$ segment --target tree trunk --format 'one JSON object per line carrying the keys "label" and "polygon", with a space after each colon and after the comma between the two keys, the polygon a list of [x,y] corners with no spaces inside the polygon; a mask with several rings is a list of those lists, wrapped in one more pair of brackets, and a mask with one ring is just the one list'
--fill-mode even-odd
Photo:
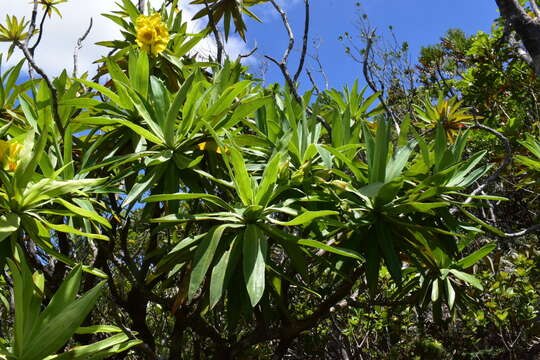
{"label": "tree trunk", "polygon": [[518,0],[495,0],[498,7],[503,18],[511,25],[513,30],[517,33],[530,57],[532,64],[530,64],[533,68],[537,77],[540,77],[540,17],[532,18],[520,4]]}

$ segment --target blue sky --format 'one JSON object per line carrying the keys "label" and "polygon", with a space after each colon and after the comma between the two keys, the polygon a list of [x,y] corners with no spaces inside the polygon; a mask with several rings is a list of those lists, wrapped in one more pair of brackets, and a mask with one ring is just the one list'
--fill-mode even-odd
{"label": "blue sky", "polygon": [[[370,23],[379,30],[385,30],[392,24],[399,41],[408,41],[413,59],[418,54],[421,47],[437,42],[449,28],[460,28],[468,34],[473,34],[480,30],[489,32],[493,21],[499,14],[494,0],[363,0],[361,4],[363,11],[369,15]],[[360,66],[349,58],[344,52],[344,45],[337,38],[346,31],[352,34],[357,34],[354,24],[357,18],[356,0],[311,0],[311,37],[321,39],[319,51],[321,61],[328,75],[330,87],[338,88],[353,82],[355,78],[362,78]],[[248,45],[252,46],[256,39],[258,46],[258,58],[260,63],[264,54],[280,58],[287,44],[288,39],[279,18],[268,4],[263,7],[252,8],[265,20],[262,24],[249,20],[248,33]],[[287,0],[286,9],[296,35],[295,50],[291,56],[290,69],[296,69],[301,41],[304,16],[303,0]],[[267,82],[282,81],[281,75],[274,65],[270,62],[266,78]],[[303,89],[307,85],[304,78]]]}
{"label": "blue sky", "polygon": [[[410,44],[413,58],[418,54],[420,47],[435,43],[449,28],[458,27],[471,34],[481,30],[489,32],[492,22],[498,15],[495,0],[363,0],[362,9],[369,14],[370,23],[379,30],[385,30],[392,24],[400,41],[406,41]],[[73,48],[78,37],[85,31],[90,17],[94,17],[94,26],[80,53],[79,68],[94,75],[96,66],[91,63],[108,50],[91,44],[98,41],[109,40],[120,37],[116,25],[99,14],[116,10],[115,0],[72,0],[59,6],[63,14],[63,18],[54,17],[47,22],[44,38],[36,54],[36,61],[51,75],[58,75],[64,68],[71,69]],[[337,39],[346,31],[356,36],[355,22],[357,18],[356,0],[311,0],[311,39],[320,39],[320,59],[327,73],[330,87],[340,88],[346,84],[351,84],[357,78],[362,78],[360,65],[351,60],[344,52],[344,44]],[[256,74],[265,61],[264,55],[281,58],[288,41],[281,20],[270,4],[264,4],[251,9],[263,20],[263,24],[248,20],[248,41],[245,45],[238,36],[232,36],[226,50],[234,59],[238,53],[246,53],[257,42],[258,50],[255,56],[246,62]],[[285,6],[297,38],[295,49],[290,58],[291,72],[296,69],[303,29],[304,15],[304,0],[276,0]],[[0,5],[0,23],[9,14],[28,17],[31,11],[31,2],[27,0],[2,0],[10,5]],[[281,75],[274,64],[267,63],[266,82],[284,82]],[[199,51],[203,54],[215,52],[215,45],[209,38]],[[186,13],[187,18],[196,10],[185,6],[192,0],[180,0],[180,5]],[[200,31],[205,24],[191,22],[191,31]],[[304,76],[301,80],[302,91],[311,86]],[[0,42],[0,53],[7,51],[7,44]],[[154,6],[159,6],[162,0],[150,0]],[[11,64],[15,63],[20,54],[16,54],[12,59]],[[313,62],[306,65],[315,68]],[[318,83],[323,84],[321,76]]]}

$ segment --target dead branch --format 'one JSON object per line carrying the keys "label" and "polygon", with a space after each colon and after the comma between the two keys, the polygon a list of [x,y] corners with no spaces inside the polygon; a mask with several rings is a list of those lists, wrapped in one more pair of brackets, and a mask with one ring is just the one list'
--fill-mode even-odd
{"label": "dead branch", "polygon": [[209,5],[207,0],[204,1],[204,2],[206,9],[208,13],[208,21],[209,21],[208,25],[211,29],[215,39],[217,48],[216,61],[220,64],[221,64],[223,56],[224,51],[224,47],[217,25],[214,20],[212,8]]}
{"label": "dead branch", "polygon": [[[363,66],[363,74],[366,81],[371,90],[375,93],[379,92],[370,74],[369,63],[369,58],[373,45],[376,34],[374,29],[368,33],[366,33],[366,47],[364,51]],[[396,116],[387,105],[385,100],[380,95],[379,100],[383,107],[392,120],[395,128],[396,133],[399,137],[400,131],[400,126]]]}
{"label": "dead branch", "polygon": [[88,27],[84,34],[78,39],[74,50],[73,61],[74,59],[73,73],[72,77],[76,78],[77,77],[78,67],[78,62],[79,52],[83,45],[83,41],[86,39],[90,32],[92,28],[93,24],[93,18],[90,18],[90,22]]}

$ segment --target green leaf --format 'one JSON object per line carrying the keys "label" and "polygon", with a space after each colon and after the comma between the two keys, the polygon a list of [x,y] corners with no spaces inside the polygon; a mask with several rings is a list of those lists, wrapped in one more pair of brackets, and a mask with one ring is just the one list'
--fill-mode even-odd
{"label": "green leaf", "polygon": [[54,224],[44,221],[43,223],[49,228],[60,232],[73,234],[76,235],[83,236],[91,239],[95,239],[108,241],[109,237],[105,235],[90,233],[83,232],[71,226],[63,224]]}
{"label": "green leaf", "polygon": [[251,179],[248,173],[245,165],[245,161],[238,149],[230,147],[230,159],[234,168],[234,178],[237,189],[238,194],[244,205],[253,205],[253,190],[252,186]]}
{"label": "green leaf", "polygon": [[389,272],[393,279],[397,282],[401,282],[401,261],[396,250],[394,246],[394,239],[391,231],[390,230],[390,224],[379,222],[375,225],[376,229],[377,239],[381,248],[385,262]]}
{"label": "green leaf", "polygon": [[75,347],[64,353],[45,358],[44,360],[91,360],[106,359],[113,355],[124,351],[143,342],[139,340],[131,341],[127,335],[122,333],[114,335],[106,339],[102,340],[90,345],[80,346]]}
{"label": "green leaf", "polygon": [[[78,293],[82,276],[82,266],[76,265],[64,280],[59,288],[53,296],[46,309],[39,315],[39,322],[43,324],[47,323],[51,319],[61,314],[65,308],[75,301]],[[38,327],[33,331],[39,331]]]}
{"label": "green leaf", "polygon": [[480,260],[487,256],[490,253],[497,247],[496,243],[491,243],[483,246],[483,247],[462,259],[455,264],[462,269],[466,269],[472,266]]}
{"label": "green leaf", "polygon": [[191,301],[201,285],[214,258],[217,247],[225,230],[230,227],[234,227],[230,224],[226,224],[222,225],[216,226],[210,230],[200,243],[194,256],[193,264],[193,268],[190,279],[188,294],[188,299]]}
{"label": "green leaf", "polygon": [[254,203],[257,205],[266,206],[269,200],[273,193],[273,189],[279,174],[279,164],[282,157],[282,153],[275,153],[272,157],[265,168],[263,173],[262,178],[256,192],[255,199]]}
{"label": "green leaf", "polygon": [[331,246],[321,242],[314,240],[304,239],[300,239],[302,240],[298,240],[298,244],[301,245],[311,247],[329,252],[335,254],[351,258],[358,260],[364,260],[356,251],[340,247]]}
{"label": "green leaf", "polygon": [[243,264],[244,278],[246,283],[246,287],[252,306],[254,306],[258,304],[264,293],[265,287],[265,261],[267,249],[267,241],[266,236],[261,233],[255,224],[249,224],[244,232],[243,247]]}
{"label": "green leaf", "polygon": [[454,269],[450,269],[449,271],[457,278],[475,287],[480,290],[483,290],[483,287],[480,281],[473,275]]}
{"label": "green leaf", "polygon": [[432,283],[431,300],[432,302],[436,302],[439,298],[439,281],[438,279],[434,279]]}
{"label": "green leaf", "polygon": [[290,221],[286,222],[276,221],[278,220],[271,220],[275,223],[284,226],[294,226],[303,225],[311,223],[314,219],[327,216],[338,215],[339,213],[335,211],[325,210],[319,211],[305,211],[300,215]]}
{"label": "green leaf", "polygon": [[165,141],[169,147],[175,146],[174,141],[176,120],[182,106],[185,102],[187,95],[188,91],[191,90],[194,78],[196,73],[195,72],[189,76],[182,85],[180,89],[177,93],[168,111],[165,126],[164,133],[165,137]]}
{"label": "green leaf", "polygon": [[505,233],[500,230],[480,219],[471,213],[466,210],[462,207],[458,207],[465,215],[486,229],[500,236],[505,237]]}
{"label": "green leaf", "polygon": [[93,325],[95,326],[80,327],[76,330],[75,334],[87,334],[106,333],[118,333],[123,331],[122,329],[116,326],[110,325]]}
{"label": "green leaf", "polygon": [[450,310],[452,310],[454,305],[455,299],[455,295],[456,297],[455,291],[452,286],[449,278],[447,276],[445,279],[445,285],[447,290],[448,300],[448,305]]}
{"label": "green leaf", "polygon": [[62,205],[67,209],[78,215],[89,219],[101,224],[110,229],[111,226],[108,220],[104,218],[94,211],[87,210],[79,207],[71,203],[60,198],[58,198],[54,201]]}
{"label": "green leaf", "polygon": [[148,55],[144,50],[139,52],[131,52],[129,58],[129,76],[132,84],[135,90],[144,98],[146,98],[148,93],[149,75],[149,66]]}
{"label": "green leaf", "polygon": [[122,203],[122,207],[126,207],[130,205],[134,201],[138,200],[144,193],[160,180],[165,171],[167,167],[167,164],[163,164],[154,167],[154,168],[147,169],[147,172],[142,180],[134,185]]}
{"label": "green leaf", "polygon": [[232,275],[232,273],[235,269],[240,255],[240,248],[239,243],[242,239],[242,236],[235,236],[229,245],[228,249],[223,253],[212,271],[209,296],[210,308],[213,308],[218,303],[222,296]]}
{"label": "green leaf", "polygon": [[60,314],[47,320],[47,321],[41,324],[38,330],[34,332],[35,336],[32,337],[20,357],[21,359],[30,360],[41,360],[48,355],[53,354],[64,346],[87,316],[94,306],[101,292],[104,282],[101,283],[64,308]]}
{"label": "green leaf", "polygon": [[83,84],[100,92],[101,93],[110,100],[112,104],[116,104],[120,103],[120,99],[119,99],[118,95],[108,88],[95,82],[90,81],[83,79],[74,79],[74,80]]}
{"label": "green leaf", "polygon": [[17,231],[20,225],[20,220],[19,216],[13,213],[8,213],[8,214],[0,216],[0,242],[4,240],[14,232]]}
{"label": "green leaf", "polygon": [[389,141],[390,133],[390,128],[387,121],[381,118],[378,122],[377,131],[373,146],[368,146],[368,151],[370,154],[371,161],[368,170],[370,183],[379,182],[384,182],[386,175],[386,168],[390,139]]}
{"label": "green leaf", "polygon": [[167,201],[184,200],[201,199],[207,201],[216,205],[222,208],[232,211],[234,208],[226,202],[220,198],[214,195],[207,194],[201,193],[177,193],[175,194],[170,194],[152,195],[142,200],[142,202],[154,202]]}

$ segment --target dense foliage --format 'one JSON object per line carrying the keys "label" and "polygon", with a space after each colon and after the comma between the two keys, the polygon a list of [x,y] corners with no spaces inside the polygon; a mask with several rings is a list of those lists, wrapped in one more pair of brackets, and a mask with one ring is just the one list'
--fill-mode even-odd
{"label": "dense foliage", "polygon": [[[381,91],[369,93],[355,82],[352,87],[299,94],[287,66],[287,53],[279,65],[287,86],[262,84],[239,60],[221,59],[219,22],[229,37],[231,24],[243,38],[247,30],[241,13],[257,18],[251,7],[266,1],[193,1],[202,7],[196,18],[208,18],[208,29],[189,35],[177,1],[166,1],[161,8],[143,10],[129,0],[123,0],[118,12],[105,15],[121,28],[124,39],[100,43],[112,51],[100,60],[96,77],[62,75],[52,80],[36,65],[29,42],[36,34],[35,24],[11,17],[0,28],[0,41],[10,41],[26,58],[0,75],[0,245],[1,289],[0,359],[316,358],[524,359],[539,352],[540,258],[539,247],[540,126],[536,98],[538,83],[531,69],[517,59],[501,38],[502,30],[470,37],[451,30],[441,44],[423,50],[412,89],[401,88],[409,104]],[[206,62],[196,54],[197,43],[215,35],[219,54]],[[42,1],[45,18],[60,2]],[[23,76],[24,66],[29,66],[30,78]],[[401,86],[397,78],[392,80],[395,90]]]}

